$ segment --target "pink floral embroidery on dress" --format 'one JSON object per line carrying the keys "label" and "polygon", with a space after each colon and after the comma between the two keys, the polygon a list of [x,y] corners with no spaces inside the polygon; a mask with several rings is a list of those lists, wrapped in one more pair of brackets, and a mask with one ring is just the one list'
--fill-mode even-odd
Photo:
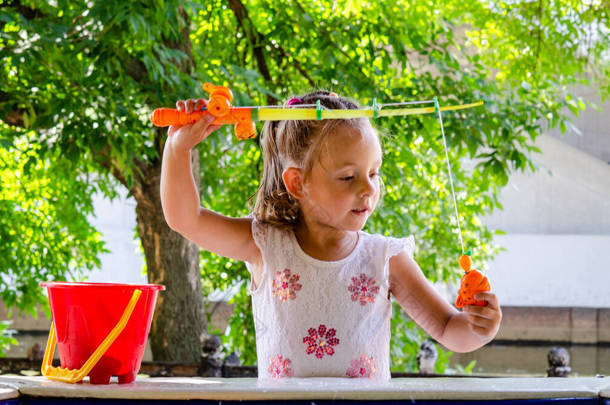
{"label": "pink floral embroidery on dress", "polygon": [[289,358],[285,358],[281,355],[277,355],[276,357],[270,357],[269,360],[268,372],[269,372],[271,378],[280,378],[291,377],[294,375],[293,371],[290,367],[291,365],[291,361]]}
{"label": "pink floral embroidery on dress", "polygon": [[336,333],[336,330],[332,328],[327,330],[326,325],[320,324],[317,330],[314,328],[309,328],[307,336],[303,338],[303,343],[307,344],[306,353],[309,354],[315,353],[315,355],[318,359],[322,359],[325,355],[332,356],[335,352],[332,346],[335,346],[339,344],[340,340],[335,337]]}
{"label": "pink floral embroidery on dress", "polygon": [[298,291],[303,287],[298,281],[300,277],[299,274],[291,274],[291,269],[285,269],[285,270],[276,272],[276,276],[272,282],[272,292],[274,297],[279,297],[280,301],[283,302],[287,301],[289,299],[296,299],[296,291]]}
{"label": "pink floral embroidery on dress", "polygon": [[346,375],[350,377],[359,378],[372,378],[377,371],[377,367],[375,366],[375,362],[374,357],[367,358],[367,356],[363,354],[358,358],[351,360],[351,367],[346,371]]}
{"label": "pink floral embroidery on dress", "polygon": [[362,273],[357,277],[352,277],[352,284],[348,287],[348,291],[352,293],[351,296],[352,301],[360,301],[361,306],[365,306],[367,302],[374,303],[375,301],[376,295],[380,290],[379,286],[376,286],[376,280],[372,277],[368,279],[366,273]]}

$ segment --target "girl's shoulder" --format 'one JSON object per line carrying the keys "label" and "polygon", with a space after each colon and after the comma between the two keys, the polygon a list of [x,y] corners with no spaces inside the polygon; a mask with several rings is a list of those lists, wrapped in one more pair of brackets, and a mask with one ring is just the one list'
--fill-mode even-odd
{"label": "girl's shoulder", "polygon": [[267,224],[266,224],[258,219],[251,213],[247,218],[251,218],[252,222],[251,227],[252,235],[255,241],[262,241],[266,238],[267,232]]}
{"label": "girl's shoulder", "polygon": [[415,248],[414,237],[411,235],[404,237],[398,237],[386,236],[378,233],[372,234],[362,231],[361,234],[364,237],[365,241],[368,240],[368,244],[372,245],[374,249],[383,249],[384,252],[387,259],[398,254],[404,250],[406,250],[410,257],[413,258]]}
{"label": "girl's shoulder", "polygon": [[251,232],[252,230],[252,236],[257,246],[262,250],[266,245],[279,243],[280,241],[288,243],[292,230],[263,221],[250,214],[248,217],[252,219]]}

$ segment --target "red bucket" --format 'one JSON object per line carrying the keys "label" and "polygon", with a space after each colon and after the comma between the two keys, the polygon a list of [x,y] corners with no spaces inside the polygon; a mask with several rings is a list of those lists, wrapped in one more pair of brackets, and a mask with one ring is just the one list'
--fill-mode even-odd
{"label": "red bucket", "polygon": [[88,374],[92,384],[109,384],[111,376],[118,376],[118,383],[131,383],[139,371],[146,344],[158,292],[165,289],[163,285],[140,285],[100,283],[46,282],[41,285],[47,288],[50,306],[56,335],[61,367],[69,369],[79,369],[84,365],[117,324],[123,315],[136,289],[142,291],[124,328],[100,358]]}

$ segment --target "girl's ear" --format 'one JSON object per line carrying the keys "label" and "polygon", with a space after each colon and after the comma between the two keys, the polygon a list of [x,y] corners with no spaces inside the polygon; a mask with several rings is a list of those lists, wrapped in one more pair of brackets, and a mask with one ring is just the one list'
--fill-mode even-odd
{"label": "girl's ear", "polygon": [[301,169],[294,167],[288,167],[282,174],[283,181],[285,186],[287,190],[295,199],[299,200],[304,197],[303,182],[304,177]]}

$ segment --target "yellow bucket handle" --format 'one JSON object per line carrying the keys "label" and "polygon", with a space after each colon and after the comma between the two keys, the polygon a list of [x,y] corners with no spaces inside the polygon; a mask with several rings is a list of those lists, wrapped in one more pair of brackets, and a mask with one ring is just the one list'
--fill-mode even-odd
{"label": "yellow bucket handle", "polygon": [[41,370],[42,375],[50,379],[73,383],[81,381],[91,370],[112,344],[125,327],[142,293],[141,290],[135,289],[133,294],[119,321],[90,357],[80,369],[71,369],[52,366],[52,362],[56,343],[56,338],[54,325],[52,322]]}

